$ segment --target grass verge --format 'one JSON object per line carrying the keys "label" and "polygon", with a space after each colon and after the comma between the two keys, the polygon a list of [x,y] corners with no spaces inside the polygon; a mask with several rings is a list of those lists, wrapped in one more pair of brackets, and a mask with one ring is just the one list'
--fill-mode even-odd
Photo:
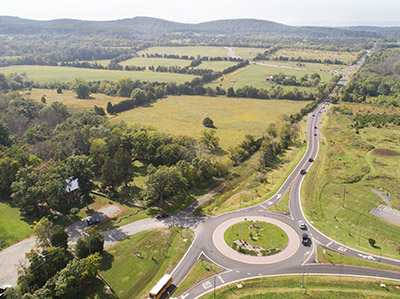
{"label": "grass verge", "polygon": [[369,261],[359,258],[361,259],[351,257],[333,252],[329,250],[325,250],[325,254],[321,247],[317,247],[317,259],[319,263],[339,264],[346,265],[352,265],[365,267],[382,269],[387,270],[391,270],[395,271],[400,272],[400,268],[398,267],[382,264],[377,262]]}
{"label": "grass verge", "polygon": [[[260,299],[264,298],[273,299],[322,298],[327,299],[344,298],[400,298],[400,290],[395,287],[400,283],[381,279],[362,278],[331,276],[308,276],[307,293],[305,293],[305,289],[301,287],[302,283],[302,276],[279,276],[277,277],[259,278],[238,282],[216,290],[216,298],[221,299],[231,299],[235,298],[250,299]],[[201,297],[203,299],[209,299],[214,298],[213,293],[209,293]],[[384,283],[386,287],[380,287],[380,283]],[[242,288],[236,287],[240,283]]]}
{"label": "grass verge", "polygon": [[210,263],[202,261],[197,261],[197,262],[186,277],[185,278],[178,287],[177,291],[173,294],[174,297],[178,297],[191,287],[200,282],[206,278],[213,275],[213,274],[218,273],[223,269],[219,267]]}
{"label": "grass verge", "polygon": [[[147,294],[150,290],[164,274],[170,273],[180,260],[192,242],[193,237],[193,233],[187,229],[182,232],[183,237],[180,236],[180,229],[172,228],[167,229],[159,229],[142,232],[129,237],[122,241],[117,243],[103,254],[100,274],[109,285],[118,298],[147,298]],[[99,289],[90,289],[83,295],[89,298],[98,298],[104,294],[103,286],[98,285]],[[141,252],[141,256],[135,255],[135,250]]]}

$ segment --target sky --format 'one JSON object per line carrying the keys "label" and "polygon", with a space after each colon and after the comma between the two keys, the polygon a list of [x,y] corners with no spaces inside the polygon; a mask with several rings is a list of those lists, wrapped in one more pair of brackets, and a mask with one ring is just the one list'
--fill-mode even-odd
{"label": "sky", "polygon": [[0,15],[6,15],[39,20],[48,20],[62,18],[69,18],[87,20],[111,20],[144,16],[160,18],[172,21],[188,23],[198,23],[213,20],[239,18],[253,18],[273,21],[289,25],[347,26],[352,25],[400,26],[400,0],[239,0],[120,0],[1,0],[1,6]]}

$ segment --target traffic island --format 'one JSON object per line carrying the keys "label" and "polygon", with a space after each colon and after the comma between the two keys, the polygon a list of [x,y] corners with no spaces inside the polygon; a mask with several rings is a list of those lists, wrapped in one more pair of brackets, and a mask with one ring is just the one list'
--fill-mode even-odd
{"label": "traffic island", "polygon": [[240,253],[255,256],[267,256],[279,253],[288,245],[288,237],[286,233],[276,225],[266,222],[248,220],[233,225],[226,230],[224,236],[225,242],[232,248]]}

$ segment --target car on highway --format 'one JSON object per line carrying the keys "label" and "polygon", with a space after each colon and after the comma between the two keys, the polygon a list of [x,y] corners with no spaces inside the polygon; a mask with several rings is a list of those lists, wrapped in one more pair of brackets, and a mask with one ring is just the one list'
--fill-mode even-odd
{"label": "car on highway", "polygon": [[308,158],[310,159],[307,161],[312,162],[315,160],[313,158]]}
{"label": "car on highway", "polygon": [[305,247],[306,246],[309,244],[309,239],[308,235],[304,233],[303,235],[302,233],[302,243]]}
{"label": "car on highway", "polygon": [[316,129],[317,129],[317,126],[313,127]]}
{"label": "car on highway", "polygon": [[303,168],[300,172],[301,175],[305,175],[306,174],[306,170],[304,169]]}
{"label": "car on highway", "polygon": [[298,223],[300,229],[304,230],[308,229],[307,228],[303,220],[299,220]]}
{"label": "car on highway", "polygon": [[314,136],[317,136],[317,133],[314,133]]}
{"label": "car on highway", "polygon": [[85,221],[88,226],[96,224],[100,222],[101,221],[97,218],[93,217],[88,217],[90,218],[85,219]]}
{"label": "car on highway", "polygon": [[163,212],[159,213],[156,215],[156,219],[166,218],[170,215],[166,214],[168,213]]}
{"label": "car on highway", "polygon": [[314,117],[315,117],[315,114],[311,115]]}

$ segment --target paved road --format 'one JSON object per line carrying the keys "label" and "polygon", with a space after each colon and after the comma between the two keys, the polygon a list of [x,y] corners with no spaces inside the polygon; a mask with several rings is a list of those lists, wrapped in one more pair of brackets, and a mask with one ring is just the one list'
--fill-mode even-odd
{"label": "paved road", "polygon": [[[331,93],[328,98],[309,115],[308,145],[304,156],[275,195],[258,205],[237,211],[230,212],[219,216],[208,219],[202,224],[202,228],[188,253],[172,274],[176,285],[180,283],[198,258],[202,256],[226,270],[220,274],[196,285],[179,297],[183,299],[197,298],[206,293],[212,291],[214,287],[219,287],[240,280],[271,275],[294,274],[301,274],[307,271],[314,274],[332,274],[365,276],[386,278],[400,280],[400,273],[382,270],[361,268],[349,266],[340,266],[320,265],[313,262],[315,255],[315,245],[319,244],[328,249],[351,256],[379,262],[390,265],[400,266],[400,261],[388,258],[380,257],[345,246],[329,238],[312,226],[303,213],[300,200],[300,190],[304,175],[299,174],[301,169],[308,171],[312,165],[310,158],[315,159],[318,153],[319,147],[318,141],[320,136],[319,128],[320,118],[325,111],[335,93]],[[291,227],[300,237],[304,232],[298,226],[298,219],[307,222],[307,233],[312,239],[310,246],[299,246],[296,252],[271,264],[265,264],[234,256],[228,246],[222,246],[222,234],[218,235],[219,240],[216,247],[214,240],[215,231],[225,223],[239,217],[244,217],[261,216],[275,219],[281,221]],[[290,188],[290,216],[286,217],[269,211],[265,211],[266,207],[276,204],[279,200]],[[339,87],[348,81],[344,78],[338,83]]]}

